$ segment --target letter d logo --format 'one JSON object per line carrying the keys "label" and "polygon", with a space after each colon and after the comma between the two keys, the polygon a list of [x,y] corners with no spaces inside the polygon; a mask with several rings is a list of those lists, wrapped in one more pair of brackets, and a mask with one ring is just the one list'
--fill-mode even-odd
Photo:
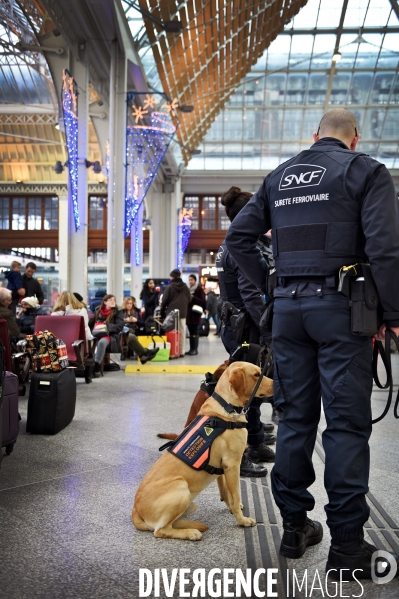
{"label": "letter d logo", "polygon": [[371,563],[371,576],[374,583],[379,584],[385,584],[391,581],[395,576],[397,572],[397,566],[396,561],[392,554],[383,550],[379,550],[373,553]]}

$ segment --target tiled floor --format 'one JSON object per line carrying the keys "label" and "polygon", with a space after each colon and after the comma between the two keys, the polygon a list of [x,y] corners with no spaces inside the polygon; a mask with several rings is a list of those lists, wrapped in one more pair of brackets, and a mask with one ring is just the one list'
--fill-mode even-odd
{"label": "tiled floor", "polygon": [[[0,472],[0,599],[126,599],[139,597],[139,569],[165,569],[170,579],[174,568],[205,569],[207,575],[212,568],[254,569],[275,567],[279,569],[277,589],[279,598],[294,596],[292,589],[293,569],[301,581],[306,568],[308,576],[307,593],[296,588],[295,597],[328,597],[315,578],[318,572],[322,580],[329,543],[328,532],[320,545],[310,548],[303,559],[294,561],[279,560],[277,551],[282,522],[271,497],[269,479],[241,479],[242,495],[246,509],[259,522],[257,527],[245,530],[236,526],[234,518],[219,500],[216,484],[211,485],[198,499],[199,508],[194,517],[210,526],[199,543],[155,539],[151,533],[138,531],[133,527],[130,517],[134,494],[143,476],[159,456],[157,432],[179,432],[183,427],[189,407],[203,377],[199,375],[149,374],[110,373],[88,385],[78,378],[78,397],[76,415],[71,425],[54,437],[26,435],[25,430],[27,399],[20,399],[20,410],[23,417],[19,439],[11,456],[4,458]],[[375,427],[371,439],[372,459],[370,486],[373,513],[367,533],[382,547],[399,546],[399,478],[398,474],[399,424],[391,414]],[[361,596],[370,599],[399,598],[399,582],[396,580],[386,585],[365,584],[362,594],[359,585],[344,585],[335,596]],[[227,357],[219,340],[212,335],[200,339],[200,355],[184,358],[180,363],[219,364]],[[324,522],[323,451],[318,439],[314,458],[317,480],[312,489],[317,501],[316,510],[310,515]],[[161,581],[159,597],[185,597],[191,585],[179,589],[178,580],[174,592],[167,594]],[[375,391],[373,395],[373,410],[382,411],[385,393]],[[272,412],[266,403],[262,408],[263,420],[268,421]],[[399,377],[399,358],[393,355],[397,381]],[[287,592],[285,574],[287,567],[291,586]],[[234,594],[225,596],[237,596],[232,585],[224,587]],[[212,594],[212,587],[203,596],[223,596]],[[334,596],[334,588],[329,586],[330,596]],[[264,590],[264,578],[259,585]]]}

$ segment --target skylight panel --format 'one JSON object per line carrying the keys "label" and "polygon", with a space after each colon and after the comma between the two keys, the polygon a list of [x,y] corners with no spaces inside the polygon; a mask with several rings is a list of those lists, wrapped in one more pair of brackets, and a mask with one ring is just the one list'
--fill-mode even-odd
{"label": "skylight panel", "polygon": [[320,10],[317,22],[317,28],[331,28],[338,27],[340,20],[342,10],[343,0],[336,0],[333,2],[330,0],[321,0]]}

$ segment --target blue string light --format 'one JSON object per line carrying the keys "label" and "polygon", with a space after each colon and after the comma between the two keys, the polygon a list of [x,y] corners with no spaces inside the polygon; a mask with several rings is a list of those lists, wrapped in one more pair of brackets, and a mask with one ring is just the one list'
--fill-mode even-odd
{"label": "blue string light", "polygon": [[177,268],[181,269],[183,263],[184,253],[187,248],[189,240],[191,233],[191,229],[192,223],[191,219],[193,215],[193,210],[192,208],[188,210],[184,207],[183,207],[179,215],[179,223],[177,229],[178,250],[177,253]]}
{"label": "blue string light", "polygon": [[61,92],[62,107],[67,149],[70,187],[70,195],[73,207],[74,220],[75,224],[75,231],[78,231],[80,224],[78,204],[78,134],[77,93],[77,84],[71,75],[68,70],[63,70],[63,84]]}
{"label": "blue string light", "polygon": [[167,102],[164,94],[154,93],[128,92],[127,97],[127,122],[133,118],[135,124],[127,126],[126,143],[126,179],[125,202],[125,237],[129,236],[134,230],[135,255],[136,265],[140,265],[141,261],[139,237],[142,233],[142,227],[138,220],[139,211],[150,186],[156,175],[167,149],[175,134],[179,123],[175,113],[177,101]]}

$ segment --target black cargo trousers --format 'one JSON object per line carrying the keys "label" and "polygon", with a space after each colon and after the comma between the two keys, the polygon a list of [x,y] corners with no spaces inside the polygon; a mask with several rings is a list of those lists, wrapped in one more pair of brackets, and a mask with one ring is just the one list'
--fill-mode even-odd
{"label": "black cargo trousers", "polygon": [[372,364],[371,338],[354,336],[350,331],[350,311],[348,298],[321,282],[304,282],[300,281],[277,287],[275,295],[273,327],[274,373],[274,404],[284,412],[278,428],[275,465],[271,473],[272,492],[283,518],[291,522],[301,521],[314,506],[314,499],[308,489],[315,479],[312,458],[320,416],[322,400],[327,425],[321,437],[325,453],[325,473],[324,482],[329,501],[325,507],[327,521],[333,540],[351,540],[363,535],[363,526],[370,514],[365,495],[368,491],[369,465],[369,439],[372,429],[371,418]]}

